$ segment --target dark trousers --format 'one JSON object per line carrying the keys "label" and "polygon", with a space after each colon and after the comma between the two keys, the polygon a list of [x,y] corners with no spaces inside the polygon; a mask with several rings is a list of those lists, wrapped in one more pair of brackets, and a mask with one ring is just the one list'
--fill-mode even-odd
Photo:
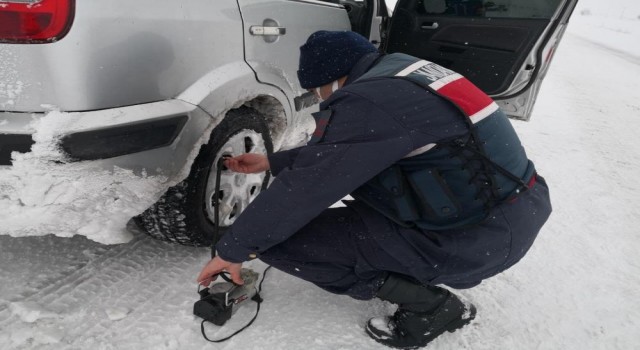
{"label": "dark trousers", "polygon": [[[386,275],[386,271],[399,264],[372,244],[364,244],[369,233],[357,212],[349,207],[327,209],[314,219],[288,240],[262,253],[260,259],[266,263],[280,270],[310,282],[332,293],[349,295],[357,299],[371,299],[382,284]],[[375,255],[371,255],[371,250],[375,251]]]}
{"label": "dark trousers", "polygon": [[349,295],[357,299],[372,299],[389,273],[402,274],[423,284],[444,284],[454,288],[469,288],[478,284],[484,279],[500,273],[515,264],[526,254],[551,212],[548,189],[541,177],[534,187],[520,196],[515,202],[498,205],[483,223],[469,228],[434,232],[398,226],[374,211],[355,204],[345,207],[327,209],[288,240],[262,253],[261,260],[282,271],[310,282],[332,293]]}

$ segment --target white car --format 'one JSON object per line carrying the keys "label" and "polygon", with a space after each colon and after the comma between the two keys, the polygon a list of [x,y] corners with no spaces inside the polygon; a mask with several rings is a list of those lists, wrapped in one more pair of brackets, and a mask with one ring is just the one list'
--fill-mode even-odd
{"label": "white car", "polygon": [[296,75],[300,46],[316,30],[355,30],[387,52],[405,52],[437,63],[461,73],[490,95],[513,117],[528,120],[544,74],[578,0],[399,0],[391,17],[383,0],[200,0],[178,1],[152,0],[0,0],[0,171],[10,169],[20,153],[31,153],[41,140],[35,136],[37,121],[56,111],[59,121],[54,139],[62,156],[52,166],[87,165],[77,169],[101,169],[106,172],[129,171],[144,178],[162,177],[162,197],[151,194],[137,198],[145,207],[131,216],[138,228],[154,237],[183,244],[210,245],[215,224],[215,211],[219,206],[219,226],[228,227],[269,182],[269,174],[245,175],[222,170],[219,192],[215,190],[217,163],[222,156],[249,152],[268,153],[279,149],[291,136],[291,130],[318,107],[314,96],[300,87]]}

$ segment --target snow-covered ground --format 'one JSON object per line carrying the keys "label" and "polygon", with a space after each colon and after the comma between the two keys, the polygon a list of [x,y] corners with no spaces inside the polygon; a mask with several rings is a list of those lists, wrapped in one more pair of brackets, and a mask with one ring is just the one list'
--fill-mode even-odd
{"label": "snow-covered ground", "polygon": [[[549,182],[555,211],[527,258],[513,268],[473,289],[459,292],[478,306],[478,318],[469,326],[453,334],[446,333],[431,344],[428,349],[640,349],[640,305],[637,301],[640,288],[640,241],[637,228],[640,224],[640,143],[638,139],[640,124],[640,19],[580,15],[577,10],[544,83],[531,122],[514,122],[532,159]],[[362,325],[369,317],[393,310],[391,306],[379,301],[364,302],[332,295],[278,271],[270,271],[264,284],[262,312],[253,326],[225,344],[208,344],[200,335],[200,323],[192,314],[192,303],[197,299],[195,277],[208,257],[208,250],[171,245],[136,236],[130,243],[105,246],[82,237],[64,238],[50,236],[14,238],[0,235],[0,349],[308,349],[384,349],[363,333]],[[254,305],[241,309],[224,328],[208,327],[209,336],[220,337],[239,328],[251,318]],[[246,264],[260,271],[265,267],[261,262]]]}

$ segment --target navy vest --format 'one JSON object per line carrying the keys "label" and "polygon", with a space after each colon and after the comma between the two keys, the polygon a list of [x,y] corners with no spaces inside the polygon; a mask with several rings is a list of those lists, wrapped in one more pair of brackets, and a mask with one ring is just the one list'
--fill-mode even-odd
{"label": "navy vest", "polygon": [[526,189],[526,185],[535,175],[533,163],[529,161],[516,133],[505,114],[492,99],[461,75],[431,62],[403,54],[397,53],[382,57],[378,63],[352,84],[371,79],[384,77],[406,79],[449,101],[460,110],[459,118],[465,118],[469,127],[468,135],[427,145],[416,150],[385,170],[352,193],[353,198],[364,202],[399,224],[433,230],[453,229],[478,223],[486,217],[492,207],[510,199]]}

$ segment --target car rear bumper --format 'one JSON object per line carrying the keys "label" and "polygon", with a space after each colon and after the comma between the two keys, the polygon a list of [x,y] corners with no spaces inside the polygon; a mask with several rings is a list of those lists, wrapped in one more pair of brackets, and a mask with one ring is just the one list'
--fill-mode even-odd
{"label": "car rear bumper", "polygon": [[11,155],[13,152],[26,153],[31,151],[31,148],[34,142],[32,136],[29,134],[0,134],[0,166],[7,165],[12,165]]}
{"label": "car rear bumper", "polygon": [[41,113],[24,113],[0,112],[0,166],[10,166],[13,162],[11,156],[13,152],[26,153],[39,143],[47,143],[46,147],[56,149],[48,161],[65,163],[76,162],[91,162],[93,168],[112,169],[116,167],[150,175],[160,175],[172,178],[181,174],[186,177],[185,167],[195,156],[196,146],[209,132],[213,119],[198,107],[178,100],[169,100],[148,104],[94,111],[66,113],[57,112]]}
{"label": "car rear bumper", "polygon": [[12,165],[0,165],[0,233],[15,236],[36,236],[50,234],[61,236],[82,235],[99,242],[109,244],[126,242],[132,237],[125,229],[128,221],[155,203],[170,186],[174,186],[186,177],[202,143],[207,141],[212,129],[216,124],[214,119],[198,107],[178,100],[170,100],[150,104],[96,111],[74,113],[52,112],[39,114],[0,112],[0,134],[5,155],[13,148],[26,147],[31,151],[24,153],[12,152]]}

